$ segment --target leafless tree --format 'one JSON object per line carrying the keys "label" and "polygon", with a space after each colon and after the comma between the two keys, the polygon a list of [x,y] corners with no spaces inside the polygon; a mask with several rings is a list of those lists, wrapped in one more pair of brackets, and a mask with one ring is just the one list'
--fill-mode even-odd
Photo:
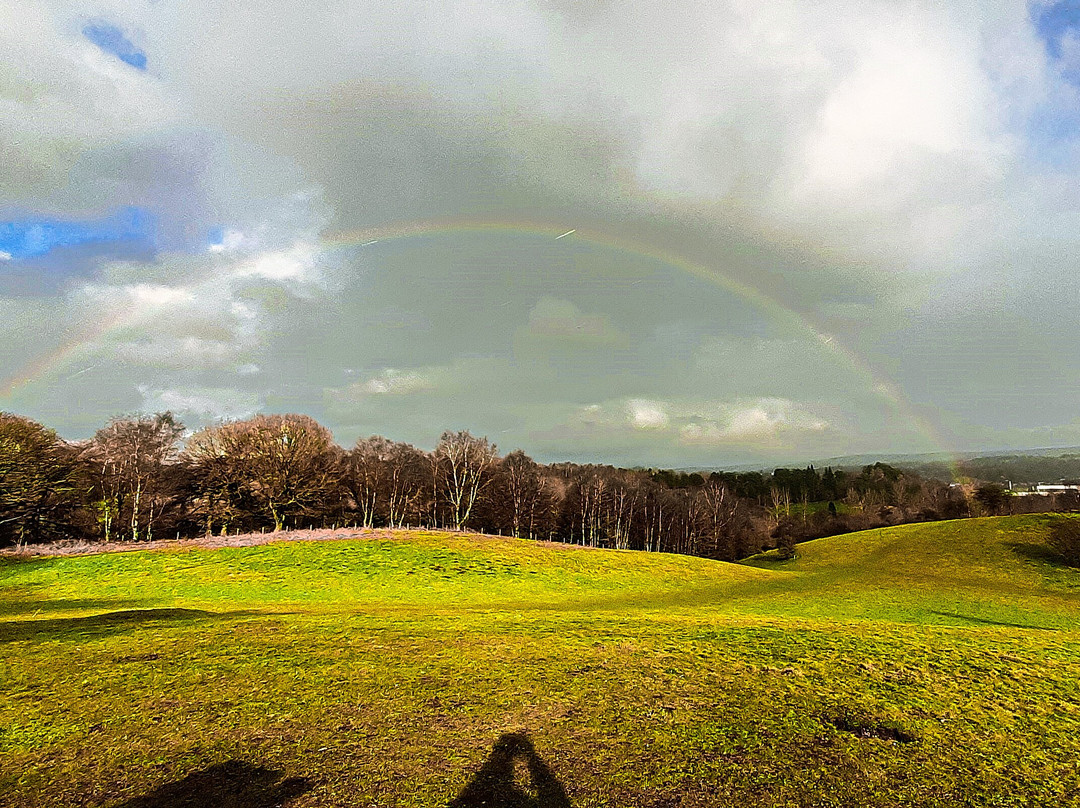
{"label": "leafless tree", "polygon": [[90,440],[84,451],[84,459],[93,472],[103,537],[107,541],[116,538],[136,541],[153,538],[153,532],[165,509],[172,504],[175,492],[170,480],[169,467],[175,464],[184,427],[170,412],[151,415],[113,419]]}
{"label": "leafless tree", "polygon": [[504,490],[510,512],[511,529],[514,536],[534,538],[537,521],[547,507],[550,496],[547,483],[539,465],[521,450],[516,450],[506,456],[500,464],[499,482]]}
{"label": "leafless tree", "polygon": [[387,517],[389,525],[400,528],[407,523],[419,524],[426,509],[424,495],[425,489],[425,469],[428,464],[427,454],[409,444],[397,442],[392,445],[388,462],[389,466],[387,501]]}
{"label": "leafless tree", "polygon": [[396,527],[404,526],[406,518],[419,515],[417,507],[423,485],[422,472],[425,458],[424,454],[410,445],[396,442],[377,436],[358,440],[352,450],[345,455],[342,473],[343,482],[353,498],[364,526],[371,527],[378,523]]}
{"label": "leafless tree", "polygon": [[772,507],[772,516],[774,520],[774,526],[779,524],[782,518],[790,515],[790,511],[791,495],[788,489],[773,485],[770,489],[770,496]]}
{"label": "leafless tree", "polygon": [[202,522],[206,536],[218,532],[224,536],[235,526],[252,527],[248,522],[254,507],[248,496],[248,468],[232,453],[235,448],[231,433],[216,426],[198,431],[186,441],[182,457],[191,470],[192,490],[190,509]]}
{"label": "leafless tree", "polygon": [[605,531],[616,549],[629,549],[639,495],[638,488],[632,475],[614,474],[610,482],[605,511],[607,517],[605,521]]}
{"label": "leafless tree", "polygon": [[468,431],[451,432],[447,431],[441,437],[434,453],[434,458],[442,491],[448,504],[451,522],[454,528],[460,530],[466,528],[478,498],[491,479],[493,468],[497,460],[496,447],[486,438],[473,437]]}
{"label": "leafless tree", "polygon": [[188,453],[197,468],[216,462],[229,471],[222,474],[223,478],[242,481],[238,489],[228,488],[232,508],[241,512],[250,507],[273,523],[275,531],[283,529],[291,518],[294,527],[299,517],[317,518],[326,510],[337,486],[335,471],[335,446],[330,432],[308,416],[291,414],[287,415],[260,415],[246,421],[230,422],[204,430],[189,441]]}
{"label": "leafless tree", "polygon": [[722,481],[710,480],[701,490],[701,497],[703,504],[703,550],[709,555],[716,556],[723,555],[732,559],[735,555],[732,545],[732,527],[737,514],[739,505],[738,500]]}
{"label": "leafless tree", "polygon": [[703,518],[702,499],[696,491],[684,489],[681,493],[680,510],[681,534],[678,540],[676,552],[691,554],[700,554],[701,536],[701,526]]}
{"label": "leafless tree", "polygon": [[343,482],[351,494],[356,506],[360,513],[362,526],[370,528],[376,523],[378,511],[382,505],[381,499],[386,495],[386,481],[393,443],[387,439],[379,436],[372,436],[358,440],[352,450],[346,454],[343,472]]}
{"label": "leafless tree", "polygon": [[607,490],[607,486],[603,477],[594,471],[580,483],[579,505],[580,532],[582,544],[595,547],[600,546],[603,537],[602,528],[602,516]]}
{"label": "leafless tree", "polygon": [[643,549],[647,551],[658,552],[663,549],[664,544],[663,540],[670,528],[671,510],[667,503],[671,496],[668,490],[646,479],[642,499],[643,541]]}

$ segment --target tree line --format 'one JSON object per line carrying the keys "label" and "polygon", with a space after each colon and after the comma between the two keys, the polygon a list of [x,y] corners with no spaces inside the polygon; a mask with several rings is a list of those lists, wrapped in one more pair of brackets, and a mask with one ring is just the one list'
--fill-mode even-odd
{"label": "tree line", "polygon": [[[519,449],[501,456],[492,442],[464,431],[446,431],[431,452],[378,436],[360,439],[348,450],[336,444],[329,430],[305,415],[264,415],[207,427],[190,434],[172,413],[113,418],[89,440],[70,443],[39,423],[15,414],[0,413],[0,546],[70,540],[116,542],[337,526],[456,529],[611,548],[691,554],[733,560],[774,546],[789,554],[799,540],[888,524],[1005,512],[1016,503],[993,486],[957,486],[877,463],[858,470],[778,468],[772,472],[687,472],[566,463],[540,464]],[[1064,503],[1028,503],[1051,508]]]}

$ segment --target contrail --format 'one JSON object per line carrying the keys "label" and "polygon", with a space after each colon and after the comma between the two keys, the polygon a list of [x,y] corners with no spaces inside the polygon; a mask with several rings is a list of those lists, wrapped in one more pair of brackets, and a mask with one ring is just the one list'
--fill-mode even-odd
{"label": "contrail", "polygon": [[555,237],[555,240],[558,240],[570,235],[576,232],[576,228],[566,232],[560,235]]}
{"label": "contrail", "polygon": [[67,379],[71,379],[86,373],[99,367],[101,363],[100,363],[84,368],[68,376]]}

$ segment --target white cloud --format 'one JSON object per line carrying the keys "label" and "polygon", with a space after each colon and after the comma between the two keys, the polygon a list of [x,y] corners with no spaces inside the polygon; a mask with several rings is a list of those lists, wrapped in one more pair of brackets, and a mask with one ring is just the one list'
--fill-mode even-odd
{"label": "white cloud", "polygon": [[148,284],[139,284],[134,286],[125,287],[123,291],[127,293],[132,304],[139,309],[163,308],[183,305],[192,301],[193,295],[191,291],[187,289]]}
{"label": "white cloud", "polygon": [[783,442],[794,446],[805,438],[819,435],[831,428],[825,417],[815,414],[811,406],[780,398],[764,398],[749,400],[704,400],[687,398],[660,401],[641,399],[596,403],[576,408],[567,424],[572,427],[611,434],[622,433],[652,432],[672,442],[687,445],[729,445],[758,444],[769,448]]}
{"label": "white cloud", "polygon": [[289,284],[297,288],[320,281],[322,277],[319,268],[320,251],[316,245],[309,243],[298,243],[285,250],[262,254],[239,266],[229,274],[236,279],[256,278]]}
{"label": "white cloud", "polygon": [[414,370],[403,370],[387,368],[364,381],[355,383],[341,390],[332,391],[339,401],[361,400],[369,396],[403,396],[432,390],[436,387],[432,373],[445,372],[445,369],[429,369],[425,372]]}
{"label": "white cloud", "polygon": [[228,229],[222,234],[222,238],[220,242],[211,244],[208,248],[208,251],[214,253],[230,253],[237,252],[244,248],[247,241],[243,233],[237,230]]}
{"label": "white cloud", "polygon": [[361,389],[365,392],[377,395],[404,395],[432,389],[433,385],[424,375],[411,371],[400,371],[388,367],[377,376],[362,384]]}
{"label": "white cloud", "polygon": [[247,418],[257,413],[262,405],[261,400],[252,393],[226,388],[214,389],[186,387],[182,390],[154,388],[148,385],[139,385],[137,389],[143,400],[141,409],[145,412],[171,411],[181,416],[190,415],[204,423]]}
{"label": "white cloud", "polygon": [[638,429],[665,429],[669,423],[669,417],[662,403],[654,401],[639,399],[633,399],[627,402],[627,408],[631,425]]}
{"label": "white cloud", "polygon": [[719,403],[713,412],[700,412],[680,429],[680,438],[687,443],[715,443],[772,442],[782,438],[797,439],[800,433],[822,433],[829,427],[827,421],[789,400],[781,399],[762,399],[755,402],[737,403]]}
{"label": "white cloud", "polygon": [[143,337],[118,344],[112,350],[114,357],[122,362],[161,369],[168,368],[183,369],[187,368],[203,370],[233,367],[246,353],[246,346],[230,341],[212,340],[189,335],[177,337],[163,334],[149,339]]}
{"label": "white cloud", "polygon": [[905,166],[905,154],[917,153],[974,155],[996,151],[988,139],[992,96],[988,82],[978,64],[965,59],[946,17],[923,13],[890,20],[890,24],[873,28],[858,26],[854,68],[833,87],[818,114],[818,124],[806,143],[807,181],[815,187],[851,189],[863,181],[876,180]]}
{"label": "white cloud", "polygon": [[[87,350],[143,367],[198,370],[250,368],[275,328],[283,326],[291,316],[288,307],[280,305],[282,292],[296,299],[311,299],[325,292],[324,268],[332,266],[316,241],[313,222],[323,222],[322,201],[316,193],[306,192],[291,195],[267,212],[266,219],[234,249],[220,253],[162,254],[154,263],[117,263],[106,266],[101,276],[75,287],[67,294],[70,310],[93,313],[101,326],[87,335]],[[264,245],[287,244],[279,248]]]}

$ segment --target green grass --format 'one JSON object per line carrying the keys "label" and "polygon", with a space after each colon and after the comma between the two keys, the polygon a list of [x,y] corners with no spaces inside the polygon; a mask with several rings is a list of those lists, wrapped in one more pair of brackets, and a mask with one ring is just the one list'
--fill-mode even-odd
{"label": "green grass", "polygon": [[[285,543],[215,550],[176,550],[0,561],[0,806],[185,806],[445,806],[461,792],[506,732],[526,732],[573,806],[1080,806],[1080,572],[1059,565],[1044,542],[1051,516],[1029,516],[901,526],[804,543],[792,562],[764,555],[739,566],[685,557],[550,546],[515,540],[414,532],[393,539]],[[515,782],[528,786],[519,763]]]}
{"label": "green grass", "polygon": [[837,515],[844,515],[854,513],[861,509],[837,500],[821,500],[804,503],[797,501],[790,502],[787,506],[770,510],[774,516],[792,517],[797,519],[804,515],[810,516],[827,512],[831,501]]}

